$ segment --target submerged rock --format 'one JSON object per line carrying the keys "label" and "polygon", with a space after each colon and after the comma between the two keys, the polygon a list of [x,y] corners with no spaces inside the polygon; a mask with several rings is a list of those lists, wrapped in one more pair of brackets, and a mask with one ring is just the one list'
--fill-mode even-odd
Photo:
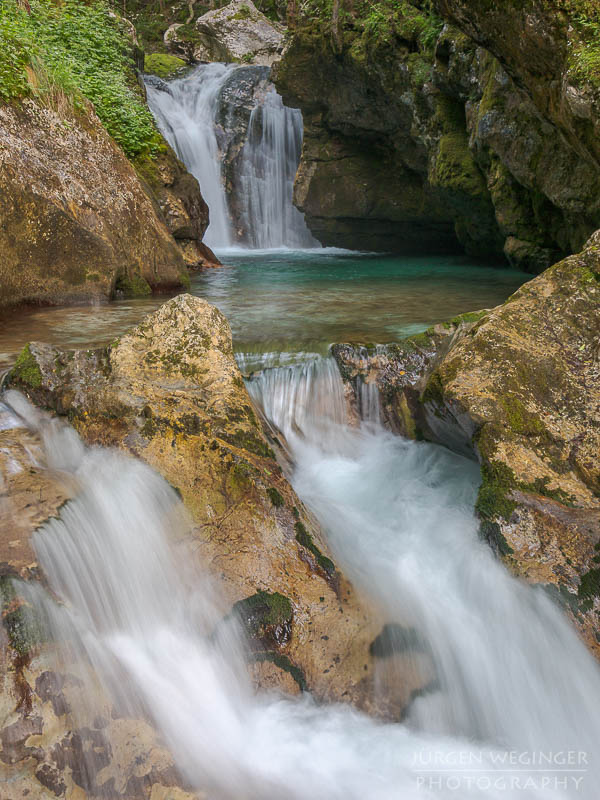
{"label": "submerged rock", "polygon": [[[194,521],[193,548],[200,563],[218,578],[229,604],[252,604],[252,629],[263,646],[270,646],[276,667],[287,664],[317,696],[354,702],[371,709],[376,707],[372,681],[373,659],[368,649],[377,632],[377,619],[329,558],[319,531],[285,479],[256,416],[234,358],[229,327],[222,313],[199,298],[181,294],[144,319],[143,323],[106,349],[65,353],[47,345],[31,344],[8,377],[9,384],[24,391],[35,402],[67,416],[86,442],[125,448],[154,467],[180,494]],[[285,620],[270,615],[284,608]],[[278,599],[274,611],[265,599]]]}
{"label": "submerged rock", "polygon": [[187,277],[182,255],[150,197],[143,189],[131,164],[103,128],[92,110],[61,114],[49,107],[25,99],[20,105],[3,105],[0,109],[0,215],[3,221],[0,231],[0,307],[23,302],[63,303],[69,301],[110,298],[119,278],[143,287],[145,291],[183,286]]}

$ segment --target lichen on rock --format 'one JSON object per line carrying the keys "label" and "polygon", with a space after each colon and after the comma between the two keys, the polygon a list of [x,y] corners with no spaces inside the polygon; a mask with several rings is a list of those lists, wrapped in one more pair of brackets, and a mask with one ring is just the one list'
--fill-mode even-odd
{"label": "lichen on rock", "polygon": [[164,43],[170,51],[183,56],[191,63],[218,61],[243,63],[269,66],[280,57],[283,46],[284,29],[279,23],[269,19],[257,9],[252,0],[233,0],[225,6],[208,11],[197,19],[193,26],[185,23],[173,23],[164,34]]}
{"label": "lichen on rock", "polygon": [[[382,3],[345,21],[336,40],[326,10],[317,12],[320,25],[308,14],[292,29],[282,60],[274,66],[274,80],[286,103],[302,109],[305,126],[304,147],[295,185],[295,204],[303,211],[310,230],[324,244],[358,249],[393,250],[400,252],[451,252],[459,248],[474,256],[503,260],[530,273],[538,273],[562,257],[579,250],[600,223],[598,148],[600,116],[599,87],[590,80],[575,89],[568,54],[576,52],[584,38],[577,4],[527,0],[511,15],[501,4],[492,9],[488,2],[467,3],[462,0],[438,0],[434,4]],[[541,74],[554,76],[553,82],[538,79]]]}
{"label": "lichen on rock", "polygon": [[179,287],[185,268],[181,254],[149,196],[145,193],[131,165],[123,153],[110,138],[91,109],[65,116],[49,107],[25,99],[20,105],[0,105],[0,213],[4,223],[0,232],[0,307],[27,302],[57,303],[110,298],[118,275],[130,280],[137,276],[153,288]]}

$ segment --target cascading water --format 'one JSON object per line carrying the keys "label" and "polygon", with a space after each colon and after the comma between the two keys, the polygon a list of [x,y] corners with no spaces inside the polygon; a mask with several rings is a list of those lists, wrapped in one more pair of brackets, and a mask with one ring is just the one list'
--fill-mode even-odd
{"label": "cascading water", "polygon": [[[389,618],[414,626],[434,657],[440,688],[414,701],[405,724],[382,724],[343,706],[317,706],[307,694],[299,700],[252,693],[244,670],[243,641],[235,627],[218,624],[224,613],[214,586],[190,569],[184,552],[187,519],[176,494],[151,469],[117,452],[85,448],[71,429],[35,410],[12,391],[4,399],[12,418],[24,420],[43,437],[47,464],[69,476],[77,496],[36,533],[34,546],[50,587],[65,605],[55,606],[40,590],[32,592],[68,662],[87,661],[120,712],[151,715],[188,782],[218,798],[325,800],[415,800],[419,798],[595,798],[599,769],[591,760],[600,732],[594,709],[600,693],[598,667],[559,612],[544,595],[513,580],[477,538],[472,506],[477,483],[476,466],[435,446],[401,440],[372,425],[350,428],[346,423],[344,389],[334,361],[322,358],[300,366],[267,370],[248,381],[251,395],[272,423],[284,433],[296,461],[294,485],[325,526],[338,560],[387,610]],[[513,764],[516,751],[528,757],[579,752],[577,767],[564,768],[564,761]]]}
{"label": "cascading water", "polygon": [[292,204],[293,183],[300,156],[302,137],[302,116],[299,110],[286,108],[268,78],[269,69],[262,67],[216,64],[200,65],[186,77],[167,83],[147,78],[148,103],[166,139],[199,183],[210,210],[210,224],[204,240],[213,248],[226,248],[236,244],[264,249],[286,247],[301,248],[318,246],[305,225],[303,216]]}
{"label": "cascading water", "polygon": [[314,247],[319,245],[307,229],[302,215],[291,202],[296,171],[300,160],[303,128],[301,112],[284,106],[281,98],[272,86],[267,92],[263,102],[252,110],[248,130],[248,137],[242,151],[239,173],[239,185],[243,199],[242,224],[247,233],[248,243],[252,248],[264,249],[286,246],[296,248]]}
{"label": "cascading water", "polygon": [[222,64],[210,64],[181,79],[168,84],[146,81],[148,103],[156,119],[159,128],[180,159],[201,184],[201,190],[210,210],[210,224],[205,236],[206,243],[212,247],[226,247],[232,245],[232,233],[224,188],[221,177],[220,154],[214,121],[223,85],[229,75],[229,68]]}
{"label": "cascading water", "polygon": [[[461,736],[480,744],[519,749],[533,759],[542,752],[586,751],[588,774],[577,792],[571,782],[566,796],[594,795],[589,778],[599,767],[590,763],[600,731],[593,709],[600,698],[599,668],[560,611],[541,590],[535,590],[512,578],[477,535],[477,523],[472,511],[479,478],[477,466],[436,446],[402,440],[373,425],[350,429],[339,416],[345,393],[332,358],[301,366],[268,370],[249,381],[249,392],[268,420],[283,432],[296,463],[293,485],[327,530],[335,556],[349,574],[384,605],[390,618],[415,628],[434,658],[440,689],[414,701],[407,722],[416,731]],[[369,387],[363,387],[362,402],[372,422],[379,419]],[[563,770],[560,783],[549,785],[564,786],[569,778],[585,774]],[[329,396],[328,420],[322,412],[323,396]],[[519,773],[513,764],[512,778]]]}

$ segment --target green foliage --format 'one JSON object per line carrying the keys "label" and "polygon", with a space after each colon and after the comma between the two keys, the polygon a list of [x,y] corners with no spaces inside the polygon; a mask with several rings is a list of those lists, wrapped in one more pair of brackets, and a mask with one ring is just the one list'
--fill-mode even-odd
{"label": "green foliage", "polygon": [[[381,45],[391,44],[398,40],[404,40],[416,49],[431,54],[444,24],[442,19],[436,14],[431,1],[424,2],[420,10],[416,8],[407,0],[381,0],[374,2],[367,0],[358,0],[352,4],[350,11],[342,1],[339,15],[343,28],[348,31],[356,31],[364,37],[365,43]],[[332,0],[309,0],[302,5],[304,21],[318,20],[320,24],[331,22],[333,5]]]}
{"label": "green foliage", "polygon": [[594,17],[579,13],[574,19],[575,27],[579,35],[579,42],[572,50],[570,60],[570,75],[579,83],[590,83],[596,86],[600,86],[600,16],[596,13]]}
{"label": "green foliage", "polygon": [[201,42],[201,37],[199,33],[196,29],[193,24],[182,24],[177,30],[177,35],[180,40],[192,43],[197,43]]}
{"label": "green foliage", "polygon": [[143,152],[152,152],[157,146],[158,138],[153,119],[138,90],[133,70],[131,47],[124,24],[110,9],[104,0],[87,3],[82,0],[64,0],[60,4],[49,0],[31,0],[31,14],[13,0],[0,0],[0,99],[7,101],[29,95],[53,106],[67,101],[76,108],[82,108],[86,99],[92,102],[103,125],[130,157]]}
{"label": "green foliage", "polygon": [[30,59],[29,54],[33,47],[31,31],[21,24],[21,15],[15,13],[15,7],[14,3],[1,0],[0,9],[0,99],[4,101],[27,94],[30,89],[26,70]]}

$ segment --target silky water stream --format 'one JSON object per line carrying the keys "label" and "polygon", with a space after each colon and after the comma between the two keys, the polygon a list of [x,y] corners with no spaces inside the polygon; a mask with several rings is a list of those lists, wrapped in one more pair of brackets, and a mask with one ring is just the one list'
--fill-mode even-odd
{"label": "silky water stream", "polygon": [[294,700],[273,694],[254,694],[244,668],[244,640],[234,626],[216,626],[223,613],[217,590],[206,575],[192,574],[178,544],[188,523],[177,495],[150,468],[118,452],[84,447],[72,429],[32,408],[16,392],[4,395],[4,418],[23,421],[42,436],[48,464],[71,477],[77,496],[35,534],[34,547],[53,594],[63,601],[59,606],[38,589],[30,591],[68,663],[85,662],[121,713],[150,715],[187,781],[217,799],[333,798],[380,799],[472,797],[596,798],[598,774],[593,755],[600,731],[595,708],[600,692],[598,666],[547,596],[512,579],[478,537],[473,504],[479,477],[475,465],[436,446],[406,441],[387,433],[373,417],[358,427],[347,424],[341,379],[331,358],[319,358],[294,366],[263,370],[247,383],[254,402],[286,438],[295,462],[294,486],[322,523],[337,561],[385,610],[390,622],[411,626],[435,663],[437,685],[413,702],[403,723],[381,723],[347,707],[317,704],[308,694]]}

